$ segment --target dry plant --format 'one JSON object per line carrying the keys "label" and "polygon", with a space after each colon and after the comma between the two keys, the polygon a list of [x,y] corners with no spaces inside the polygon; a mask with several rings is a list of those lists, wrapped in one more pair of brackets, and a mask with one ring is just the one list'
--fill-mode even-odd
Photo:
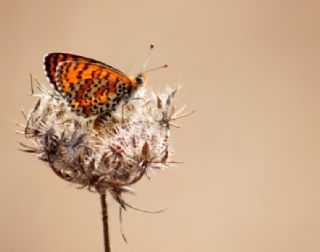
{"label": "dry plant", "polygon": [[76,185],[80,188],[87,188],[91,191],[99,193],[102,207],[105,247],[105,251],[110,251],[106,194],[110,194],[119,205],[121,221],[121,212],[129,207],[137,209],[129,204],[122,197],[123,193],[133,193],[132,185],[139,181],[144,176],[149,177],[150,170],[166,168],[176,162],[170,161],[172,150],[170,142],[170,130],[176,120],[189,114],[183,114],[184,107],[177,111],[173,101],[178,89],[167,87],[163,92],[155,93],[144,87],[140,88],[128,101],[120,103],[112,113],[100,115],[93,119],[86,119],[73,113],[61,95],[54,90],[37,82],[37,93],[32,90],[32,94],[37,100],[33,109],[28,113],[23,113],[27,124],[21,125],[24,129],[23,135],[29,140],[29,144],[22,144],[25,152],[35,154],[39,159],[48,164],[54,173],[60,178]]}

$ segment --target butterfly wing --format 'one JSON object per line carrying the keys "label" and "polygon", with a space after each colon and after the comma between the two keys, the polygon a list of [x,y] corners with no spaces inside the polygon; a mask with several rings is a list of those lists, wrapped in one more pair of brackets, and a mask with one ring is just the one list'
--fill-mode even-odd
{"label": "butterfly wing", "polygon": [[82,62],[93,63],[105,66],[108,68],[112,69],[116,72],[117,72],[121,75],[125,75],[125,74],[109,65],[106,64],[100,61],[99,61],[89,58],[77,55],[66,53],[56,52],[58,53],[50,53],[45,56],[44,61],[44,66],[46,74],[49,80],[55,87],[57,90],[56,83],[56,71],[58,66],[61,62],[70,61]]}
{"label": "butterfly wing", "polygon": [[72,110],[78,114],[87,117],[112,111],[125,95],[129,95],[135,84],[131,79],[121,72],[105,64],[101,64],[96,62],[87,62],[83,60],[78,61],[62,61],[57,66],[54,79],[56,88],[64,97],[71,107]]}

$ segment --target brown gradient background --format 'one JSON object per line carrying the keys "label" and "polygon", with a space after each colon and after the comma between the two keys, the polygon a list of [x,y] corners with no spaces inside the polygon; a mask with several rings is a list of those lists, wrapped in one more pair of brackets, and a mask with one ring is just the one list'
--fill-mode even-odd
{"label": "brown gradient background", "polygon": [[35,100],[30,97],[29,72],[33,73],[42,82],[46,82],[42,68],[42,60],[45,53],[55,51],[71,52],[102,60],[125,71],[134,63],[130,71],[133,75],[140,69],[144,61],[149,43],[153,42],[157,46],[149,66],[157,66],[168,62],[170,69],[149,74],[149,87],[157,91],[167,84],[182,85],[177,105],[189,104],[187,108],[196,110],[195,114],[180,121],[182,128],[173,130],[172,135],[175,151],[174,159],[184,161],[183,165],[157,173],[152,183],[144,179],[134,187],[138,195],[125,197],[130,203],[144,209],[168,208],[163,214],[146,214],[130,210],[124,215],[124,229],[130,244],[125,244],[121,237],[116,203],[110,200],[111,235],[113,251],[160,251],[279,252],[320,251],[320,14],[320,1],[296,0],[264,1],[253,0],[173,1],[60,0],[54,1],[33,0],[25,1],[0,1],[1,98],[0,103],[1,114],[0,149],[1,157],[0,182],[0,251],[27,252],[103,251],[99,196],[84,190],[79,190],[56,177],[49,168],[32,156],[18,151],[18,142],[25,140],[14,133],[13,120],[23,121],[19,108],[30,109]]}

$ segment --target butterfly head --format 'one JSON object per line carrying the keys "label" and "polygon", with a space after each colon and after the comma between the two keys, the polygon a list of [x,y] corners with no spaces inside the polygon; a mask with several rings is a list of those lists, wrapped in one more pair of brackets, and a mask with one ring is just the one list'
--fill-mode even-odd
{"label": "butterfly head", "polygon": [[134,79],[137,86],[139,87],[144,85],[144,82],[145,84],[147,80],[147,76],[143,73],[139,73],[135,78],[136,79]]}

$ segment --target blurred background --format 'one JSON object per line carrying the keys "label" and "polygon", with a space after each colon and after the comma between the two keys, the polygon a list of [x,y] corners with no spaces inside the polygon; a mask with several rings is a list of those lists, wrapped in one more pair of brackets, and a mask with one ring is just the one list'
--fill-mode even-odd
{"label": "blurred background", "polygon": [[180,121],[181,128],[172,130],[172,140],[175,151],[174,160],[183,161],[182,165],[156,173],[151,183],[145,179],[134,186],[137,196],[126,196],[127,202],[138,207],[149,210],[168,209],[162,214],[146,214],[129,209],[124,216],[124,230],[129,243],[125,244],[121,237],[117,204],[110,199],[110,226],[113,251],[158,251],[281,252],[320,251],[320,59],[320,2],[309,0],[276,0],[266,1],[254,0],[124,1],[107,0],[77,1],[10,0],[0,2],[1,108],[0,154],[2,162],[0,170],[0,251],[25,252],[103,251],[103,244],[99,196],[86,190],[80,190],[56,177],[50,169],[31,155],[18,151],[20,141],[27,142],[13,131],[17,128],[12,121],[24,122],[20,108],[30,109],[35,101],[30,95],[30,72],[43,83],[47,83],[42,66],[44,53],[57,51],[75,53],[103,61],[133,75],[139,71],[146,57],[149,44],[154,42],[155,50],[148,66],[153,67],[168,63],[170,68],[149,74],[149,88],[159,91],[168,84],[182,86],[177,102],[179,106],[188,105],[188,111],[195,110],[195,114]]}

